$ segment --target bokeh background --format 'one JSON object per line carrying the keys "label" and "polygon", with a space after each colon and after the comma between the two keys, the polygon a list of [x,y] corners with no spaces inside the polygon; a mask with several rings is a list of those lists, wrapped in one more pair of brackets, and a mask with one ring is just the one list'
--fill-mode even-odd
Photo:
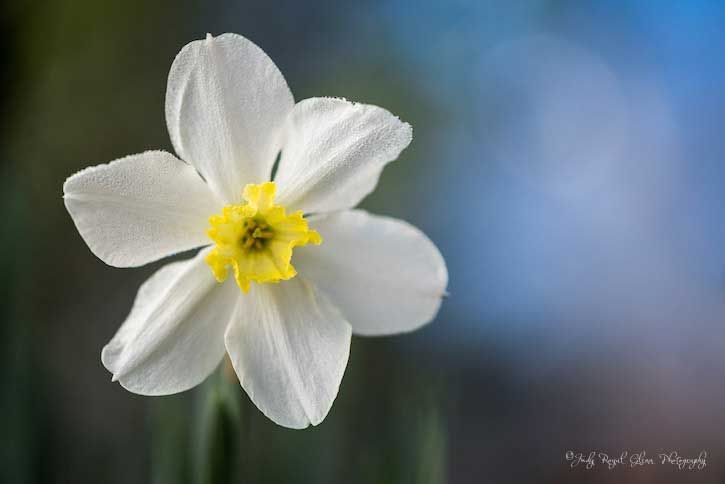
{"label": "bokeh background", "polygon": [[[0,211],[0,289],[0,480],[4,483],[80,483],[313,482],[318,483],[725,482],[725,217],[725,4],[715,1],[355,1],[128,1],[54,0],[10,2],[0,6]],[[326,94],[384,106],[415,126],[414,143],[384,173],[377,191],[362,204],[369,210],[408,219],[431,236],[449,262],[450,294],[435,322],[414,334],[389,338],[354,338],[348,369],[332,412],[319,427],[297,432],[275,426],[252,406],[239,388],[220,385],[221,372],[198,389],[171,397],[145,398],[123,391],[100,364],[100,350],[127,315],[137,287],[160,265],[123,270],[106,267],[84,246],[62,204],[63,179],[83,167],[149,149],[170,149],[163,112],[166,77],[175,54],[188,41],[228,31],[244,34],[263,48],[281,68],[297,100]],[[699,472],[658,465],[610,470],[569,468],[566,450],[657,453],[674,450],[687,457],[708,452],[707,467]]]}

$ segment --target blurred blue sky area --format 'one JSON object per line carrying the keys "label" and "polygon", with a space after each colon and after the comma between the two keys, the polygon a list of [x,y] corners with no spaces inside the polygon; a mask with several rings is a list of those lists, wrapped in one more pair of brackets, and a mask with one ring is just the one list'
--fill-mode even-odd
{"label": "blurred blue sky area", "polygon": [[451,302],[443,311],[461,326],[453,331],[476,331],[517,347],[547,338],[558,358],[565,357],[572,343],[600,349],[634,346],[657,353],[691,355],[695,341],[705,349],[724,336],[719,323],[725,286],[725,226],[721,215],[725,200],[725,146],[721,132],[725,119],[723,36],[723,2],[450,2],[387,2],[370,19],[386,18],[393,42],[417,68],[426,93],[447,110],[448,118],[437,132],[433,165],[445,189],[426,192],[424,224],[445,253],[451,270]]}

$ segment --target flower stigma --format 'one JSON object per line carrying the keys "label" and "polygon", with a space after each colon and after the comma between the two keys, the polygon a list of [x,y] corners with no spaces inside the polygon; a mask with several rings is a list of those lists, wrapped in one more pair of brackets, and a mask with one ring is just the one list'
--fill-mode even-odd
{"label": "flower stigma", "polygon": [[244,187],[243,196],[246,203],[238,205],[228,205],[223,208],[221,215],[213,215],[208,219],[211,226],[207,232],[215,245],[205,259],[218,282],[225,282],[230,267],[233,271],[235,279],[241,290],[246,293],[250,290],[251,280],[260,283],[273,283],[293,278],[297,273],[291,263],[293,248],[310,244],[320,245],[322,238],[317,231],[310,230],[301,210],[287,215],[284,207],[274,203],[276,188],[274,181],[260,184],[249,184]]}

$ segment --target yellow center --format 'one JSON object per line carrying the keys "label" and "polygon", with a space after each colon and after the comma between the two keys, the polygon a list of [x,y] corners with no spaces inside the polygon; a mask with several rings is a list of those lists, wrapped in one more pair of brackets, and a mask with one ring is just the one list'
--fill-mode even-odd
{"label": "yellow center", "polygon": [[224,207],[221,215],[214,215],[209,218],[211,228],[206,232],[216,244],[205,260],[212,270],[217,281],[222,282],[227,278],[229,268],[233,269],[237,284],[245,293],[249,291],[251,281],[262,283],[276,282],[293,278],[297,274],[291,263],[293,248],[311,243],[318,246],[323,240],[316,231],[310,230],[301,210],[287,215],[284,207],[274,204],[276,187],[272,181],[260,184],[249,184],[244,189],[243,196],[246,203],[241,205],[229,205]]}

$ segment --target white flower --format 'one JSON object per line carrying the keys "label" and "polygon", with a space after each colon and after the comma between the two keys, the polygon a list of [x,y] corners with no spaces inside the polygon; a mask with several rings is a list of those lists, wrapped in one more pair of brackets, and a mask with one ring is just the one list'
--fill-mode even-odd
{"label": "white flower", "polygon": [[[430,321],[438,312],[447,282],[447,270],[439,251],[422,232],[402,221],[352,209],[374,189],[384,165],[396,158],[412,139],[412,128],[382,108],[330,98],[313,98],[296,103],[279,69],[259,47],[239,35],[226,34],[192,42],[183,48],[172,65],[167,84],[166,119],[171,140],[180,159],[164,151],[149,151],[83,170],[67,179],[63,187],[65,204],[77,228],[94,254],[112,267],[136,267],[182,251],[207,245],[193,259],[167,264],[141,285],[129,316],[102,352],[102,362],[126,390],[145,395],[163,395],[184,391],[202,382],[228,353],[241,385],[263,413],[282,426],[300,428],[321,423],[331,407],[347,364],[351,334],[382,335],[411,331]],[[278,153],[282,153],[274,182],[269,179]]]}

